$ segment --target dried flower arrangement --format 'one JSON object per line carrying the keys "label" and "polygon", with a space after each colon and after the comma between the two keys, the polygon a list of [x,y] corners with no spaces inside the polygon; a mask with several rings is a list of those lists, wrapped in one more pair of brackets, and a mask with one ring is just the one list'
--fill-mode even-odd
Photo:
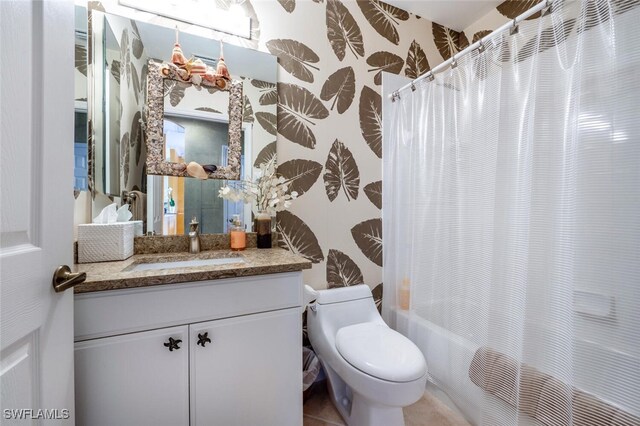
{"label": "dried flower arrangement", "polygon": [[296,199],[299,194],[295,191],[289,192],[289,182],[283,177],[278,175],[276,169],[275,158],[267,162],[260,165],[260,171],[255,181],[243,180],[230,182],[219,190],[219,197],[235,202],[243,201],[246,204],[251,204],[255,214],[262,212],[266,212],[272,216],[277,212],[287,209],[291,206],[292,200]]}

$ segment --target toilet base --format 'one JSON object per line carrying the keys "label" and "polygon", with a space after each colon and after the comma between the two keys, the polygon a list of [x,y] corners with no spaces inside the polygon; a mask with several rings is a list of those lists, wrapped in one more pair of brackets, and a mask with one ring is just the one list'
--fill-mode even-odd
{"label": "toilet base", "polygon": [[365,401],[358,395],[354,395],[351,408],[351,413],[349,426],[405,426],[402,407],[395,407],[375,405],[370,401]]}
{"label": "toilet base", "polygon": [[329,367],[319,358],[327,375],[327,386],[329,395],[332,402],[348,426],[404,426],[403,407],[382,405],[366,399],[361,395],[352,392],[351,388]]}

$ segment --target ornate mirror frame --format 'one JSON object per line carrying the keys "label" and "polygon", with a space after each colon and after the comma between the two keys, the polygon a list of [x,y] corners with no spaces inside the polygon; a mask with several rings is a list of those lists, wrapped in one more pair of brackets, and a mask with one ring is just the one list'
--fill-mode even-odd
{"label": "ornate mirror frame", "polygon": [[[148,175],[159,175],[191,177],[187,172],[185,163],[177,163],[166,161],[164,146],[165,146],[163,130],[164,116],[164,86],[165,78],[185,83],[174,71],[171,67],[163,68],[163,64],[151,59],[148,63],[147,85],[146,118],[145,138],[147,150],[146,166]],[[243,86],[242,81],[232,80],[226,87],[218,90],[229,91],[228,158],[226,165],[218,165],[216,170],[208,174],[209,179],[239,180],[240,175],[242,144],[243,94]],[[205,85],[204,79],[201,84]]]}

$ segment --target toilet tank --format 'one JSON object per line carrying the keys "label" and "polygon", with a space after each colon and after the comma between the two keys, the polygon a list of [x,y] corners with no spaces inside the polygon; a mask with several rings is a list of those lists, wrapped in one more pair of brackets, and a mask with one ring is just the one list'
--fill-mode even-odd
{"label": "toilet tank", "polygon": [[322,304],[328,304],[363,299],[368,298],[372,298],[372,293],[369,287],[365,284],[350,286],[318,291],[318,296],[315,303]]}
{"label": "toilet tank", "polygon": [[358,286],[345,287],[319,291],[314,308],[307,311],[307,320],[310,335],[319,326],[330,339],[341,328],[350,325],[366,322],[384,323],[376,307],[370,288],[366,285],[356,285]]}

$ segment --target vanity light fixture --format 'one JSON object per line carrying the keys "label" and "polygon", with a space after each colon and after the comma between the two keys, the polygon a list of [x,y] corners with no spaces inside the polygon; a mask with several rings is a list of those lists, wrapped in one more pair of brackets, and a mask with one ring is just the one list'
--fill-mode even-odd
{"label": "vanity light fixture", "polygon": [[151,13],[180,21],[249,39],[251,38],[251,19],[242,15],[242,9],[234,4],[228,11],[218,9],[214,6],[215,2],[198,0],[157,0],[153,1],[145,0],[117,0],[120,5]]}

